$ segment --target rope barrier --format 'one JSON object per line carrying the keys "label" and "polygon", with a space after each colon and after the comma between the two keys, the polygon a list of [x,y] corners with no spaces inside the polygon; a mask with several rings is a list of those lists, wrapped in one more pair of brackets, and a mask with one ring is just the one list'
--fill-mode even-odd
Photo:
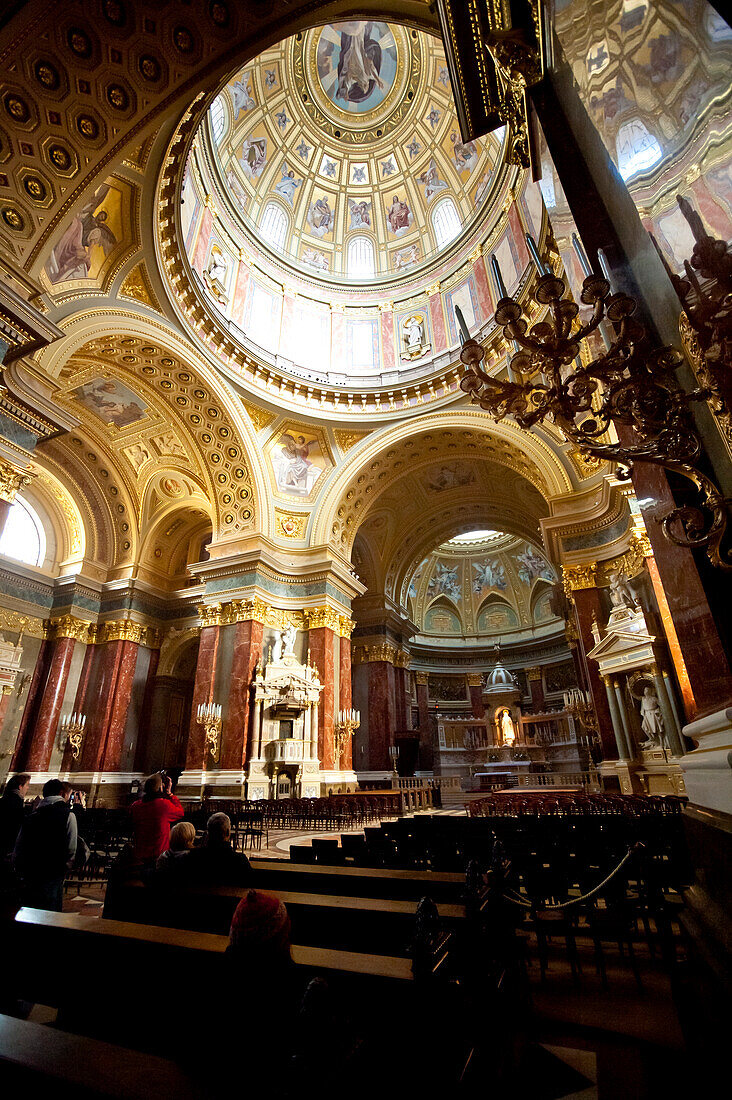
{"label": "rope barrier", "polygon": [[[542,906],[543,910],[559,910],[578,904],[592,897],[602,889],[622,868],[636,851],[644,847],[641,842],[637,842],[627,852],[616,867],[599,883],[591,890],[584,894],[561,903]],[[508,891],[515,896],[511,897],[504,893],[505,900],[530,909],[535,907],[534,903],[519,896],[513,891]]]}

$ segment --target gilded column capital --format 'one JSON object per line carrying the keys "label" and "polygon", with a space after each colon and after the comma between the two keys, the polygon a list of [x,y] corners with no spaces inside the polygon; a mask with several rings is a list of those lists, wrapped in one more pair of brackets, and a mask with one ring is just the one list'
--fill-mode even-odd
{"label": "gilded column capital", "polygon": [[386,662],[394,665],[397,663],[398,651],[396,647],[389,643],[381,643],[377,644],[363,644],[355,646],[352,652],[352,663],[358,663]]}
{"label": "gilded column capital", "polygon": [[201,627],[220,626],[226,615],[224,607],[230,608],[231,604],[225,605],[218,603],[211,605],[201,605],[198,609],[198,613]]}
{"label": "gilded column capital", "polygon": [[643,570],[645,558],[652,556],[652,550],[648,536],[645,532],[640,535],[633,534],[630,539],[628,549],[622,554],[616,557],[597,564],[597,586],[605,586],[610,584],[610,578],[613,573],[621,573],[630,579],[636,576]]}
{"label": "gilded column capital", "polygon": [[350,638],[355,627],[355,622],[347,616],[341,615],[339,618],[339,626],[338,632],[341,638]]}
{"label": "gilded column capital", "polygon": [[411,662],[411,654],[404,650],[399,650],[396,655],[395,662],[394,660],[395,667],[403,669],[408,669]]}
{"label": "gilded column capital", "polygon": [[342,615],[329,606],[324,606],[319,608],[307,608],[304,612],[305,620],[307,629],[313,629],[326,628],[338,634],[340,633]]}
{"label": "gilded column capital", "polygon": [[45,638],[52,640],[63,638],[72,638],[87,643],[90,639],[90,629],[94,624],[69,614],[56,619],[46,620],[44,627]]}
{"label": "gilded column capital", "polygon": [[542,677],[542,668],[540,665],[525,669],[528,680],[534,682],[541,681]]}
{"label": "gilded column capital", "polygon": [[107,621],[100,625],[97,635],[97,641],[101,644],[119,641],[128,641],[140,644],[147,635],[148,627],[127,618],[113,621]]}
{"label": "gilded column capital", "polygon": [[234,601],[232,605],[232,611],[236,622],[249,621],[254,621],[259,623],[265,625],[272,610],[268,605],[256,597],[248,600],[243,599]]}
{"label": "gilded column capital", "polygon": [[428,673],[419,671],[415,673],[417,685],[428,686]]}
{"label": "gilded column capital", "polygon": [[467,677],[468,687],[482,687],[483,683],[483,677],[481,673],[468,673]]}
{"label": "gilded column capital", "polygon": [[21,469],[8,462],[0,460],[0,500],[12,503],[17,493],[31,483],[32,476],[29,471]]}
{"label": "gilded column capital", "polygon": [[569,598],[575,590],[589,589],[597,587],[597,571],[598,567],[596,561],[572,566],[563,566],[562,571],[564,592]]}

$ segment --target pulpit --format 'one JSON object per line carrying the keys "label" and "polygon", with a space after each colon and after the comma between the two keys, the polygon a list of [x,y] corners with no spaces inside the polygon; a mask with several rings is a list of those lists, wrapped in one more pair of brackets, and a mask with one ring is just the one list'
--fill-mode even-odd
{"label": "pulpit", "polygon": [[247,776],[247,794],[250,799],[297,797],[317,797],[321,794],[320,763],[318,756],[318,705],[323,686],[320,682],[317,669],[308,664],[302,665],[291,651],[271,654],[266,667],[256,667],[254,681],[254,724],[252,750]]}

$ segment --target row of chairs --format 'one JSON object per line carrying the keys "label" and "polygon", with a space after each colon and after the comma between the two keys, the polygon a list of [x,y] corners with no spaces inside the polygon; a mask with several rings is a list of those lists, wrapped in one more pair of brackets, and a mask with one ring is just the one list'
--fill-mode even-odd
{"label": "row of chairs", "polygon": [[686,800],[672,795],[640,796],[613,794],[584,794],[579,793],[554,793],[523,795],[505,795],[474,800],[465,806],[469,817],[521,816],[531,814],[538,816],[572,816],[613,815],[631,817],[679,815]]}

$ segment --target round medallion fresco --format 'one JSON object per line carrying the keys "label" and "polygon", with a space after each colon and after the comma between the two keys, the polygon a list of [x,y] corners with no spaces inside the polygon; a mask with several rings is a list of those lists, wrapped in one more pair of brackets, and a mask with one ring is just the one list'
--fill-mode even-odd
{"label": "round medallion fresco", "polygon": [[340,110],[355,114],[364,115],[380,106],[391,91],[397,74],[398,52],[394,36],[389,26],[382,22],[352,20],[328,25],[317,33],[316,63],[319,83],[327,98]]}

